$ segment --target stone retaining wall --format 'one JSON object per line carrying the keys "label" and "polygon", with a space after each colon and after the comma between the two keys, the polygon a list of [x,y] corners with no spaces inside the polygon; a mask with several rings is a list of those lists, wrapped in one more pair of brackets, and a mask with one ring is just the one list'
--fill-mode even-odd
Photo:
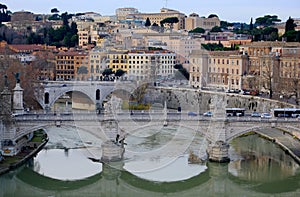
{"label": "stone retaining wall", "polygon": [[231,94],[220,92],[216,92],[202,91],[191,89],[180,89],[161,87],[154,89],[148,89],[148,90],[145,96],[145,101],[153,103],[159,103],[163,104],[166,100],[168,109],[176,109],[180,106],[182,110],[190,111],[201,112],[200,113],[208,111],[213,97],[216,95],[225,102],[227,102],[226,107],[231,108],[244,108],[248,111],[268,112],[273,108],[282,108],[287,107],[291,108],[297,106],[290,104],[264,98],[249,95]]}

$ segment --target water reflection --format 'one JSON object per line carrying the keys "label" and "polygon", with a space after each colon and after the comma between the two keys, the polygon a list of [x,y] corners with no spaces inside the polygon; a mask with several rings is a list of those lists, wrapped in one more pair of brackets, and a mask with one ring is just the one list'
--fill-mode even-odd
{"label": "water reflection", "polygon": [[[232,140],[230,153],[232,160],[229,164],[207,163],[207,169],[200,173],[196,173],[189,178],[182,181],[176,181],[172,175],[178,175],[182,172],[188,172],[185,156],[181,157],[169,167],[169,171],[162,168],[153,174],[150,172],[139,174],[134,174],[121,169],[132,167],[131,171],[136,172],[133,161],[140,165],[152,165],[146,160],[139,160],[144,157],[138,157],[133,160],[127,160],[109,165],[102,165],[98,163],[94,163],[87,159],[87,153],[85,149],[69,149],[67,156],[64,149],[53,149],[45,150],[38,155],[34,160],[24,167],[0,177],[0,196],[116,196],[170,196],[174,197],[191,196],[262,196],[300,196],[300,179],[299,166],[277,146],[272,143],[253,135]],[[149,181],[154,178],[147,175],[162,178],[174,180],[171,182],[165,182]],[[51,172],[50,167],[59,172],[60,176],[53,176],[55,180],[45,173]],[[200,165],[190,169],[194,172],[202,165]],[[93,154],[99,152],[96,147]],[[69,170],[66,168],[70,168],[71,172],[62,172]],[[83,174],[76,174],[78,171]],[[166,157],[163,154],[161,158]],[[76,177],[72,177],[75,173]]]}
{"label": "water reflection", "polygon": [[37,156],[34,160],[34,166],[33,170],[38,173],[51,178],[61,180],[78,180],[86,178],[92,176],[101,172],[102,170],[102,164],[100,163],[93,162],[86,157],[83,153],[83,149],[68,149],[66,152],[66,149],[49,149],[47,150],[42,150]]}
{"label": "water reflection", "polygon": [[294,176],[299,170],[299,166],[291,157],[281,150],[279,146],[256,135],[250,135],[250,136],[238,138],[231,143],[232,151],[234,155],[239,155],[240,159],[236,159],[233,155],[234,161],[230,161],[229,168],[229,172],[243,180],[255,182],[270,182],[284,179],[288,177]]}

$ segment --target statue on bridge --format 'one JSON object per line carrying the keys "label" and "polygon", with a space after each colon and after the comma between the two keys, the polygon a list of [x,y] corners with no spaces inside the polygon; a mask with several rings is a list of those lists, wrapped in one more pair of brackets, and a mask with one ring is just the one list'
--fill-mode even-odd
{"label": "statue on bridge", "polygon": [[4,87],[8,87],[9,83],[8,82],[8,76],[6,74],[4,77]]}
{"label": "statue on bridge", "polygon": [[15,77],[16,81],[16,83],[20,83],[20,73],[18,71],[17,73],[13,73]]}

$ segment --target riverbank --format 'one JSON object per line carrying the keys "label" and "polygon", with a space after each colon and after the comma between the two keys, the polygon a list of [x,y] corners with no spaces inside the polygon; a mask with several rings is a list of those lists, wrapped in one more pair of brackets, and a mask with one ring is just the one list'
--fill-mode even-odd
{"label": "riverbank", "polygon": [[[47,143],[49,139],[47,136],[46,138],[42,138],[39,143],[36,140],[36,138],[33,138],[33,140],[27,143],[26,149],[22,150],[21,152],[14,156],[10,157],[4,157],[4,161],[3,159],[0,163],[0,175],[4,174],[19,167],[25,163],[30,159],[36,155],[39,151],[43,149],[43,148]],[[34,145],[33,147],[29,146],[29,143],[34,143]]]}

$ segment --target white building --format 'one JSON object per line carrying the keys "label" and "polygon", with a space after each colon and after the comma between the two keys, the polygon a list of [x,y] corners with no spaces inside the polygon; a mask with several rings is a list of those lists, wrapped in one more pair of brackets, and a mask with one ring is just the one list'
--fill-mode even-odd
{"label": "white building", "polygon": [[141,81],[142,80],[155,80],[159,78],[165,78],[174,76],[175,71],[174,66],[176,62],[176,54],[173,52],[165,50],[158,50],[160,51],[152,50],[140,50],[138,51],[132,51],[128,52],[129,64],[128,75],[129,79]]}

